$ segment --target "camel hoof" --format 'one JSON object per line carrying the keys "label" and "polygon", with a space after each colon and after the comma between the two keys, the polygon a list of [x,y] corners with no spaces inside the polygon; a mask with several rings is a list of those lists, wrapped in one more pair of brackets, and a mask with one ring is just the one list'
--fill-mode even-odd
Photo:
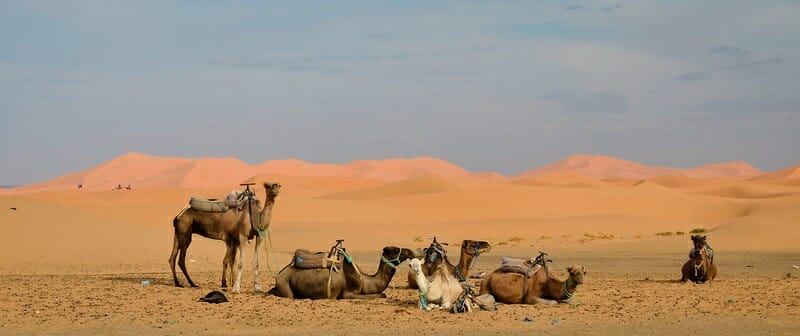
{"label": "camel hoof", "polygon": [[174,285],[176,286],[174,287],[183,288],[185,287],[183,285],[179,283],[175,283]]}
{"label": "camel hoof", "polygon": [[195,284],[191,284],[191,287],[194,288],[198,288],[201,287]]}

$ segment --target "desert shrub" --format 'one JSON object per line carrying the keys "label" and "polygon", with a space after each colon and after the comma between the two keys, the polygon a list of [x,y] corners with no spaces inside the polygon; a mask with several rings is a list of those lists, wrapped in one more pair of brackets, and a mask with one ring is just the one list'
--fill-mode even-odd
{"label": "desert shrub", "polygon": [[692,234],[697,234],[706,232],[707,231],[703,228],[696,228],[692,230],[689,232]]}
{"label": "desert shrub", "polygon": [[424,239],[420,236],[416,236],[413,240],[413,241],[418,242],[422,242],[423,240]]}
{"label": "desert shrub", "polygon": [[672,236],[673,233],[671,232],[660,232],[655,234],[657,236]]}

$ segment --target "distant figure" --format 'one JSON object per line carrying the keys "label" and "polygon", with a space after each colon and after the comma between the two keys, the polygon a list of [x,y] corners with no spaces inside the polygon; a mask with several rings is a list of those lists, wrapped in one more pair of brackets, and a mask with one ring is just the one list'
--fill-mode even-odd
{"label": "distant figure", "polygon": [[122,184],[118,184],[118,187],[117,185],[116,189],[121,190],[123,189],[121,185]]}
{"label": "distant figure", "polygon": [[15,207],[10,207],[10,209],[15,211],[18,209]]}
{"label": "distant figure", "polygon": [[77,188],[80,189],[83,187],[82,183],[78,183]]}
{"label": "distant figure", "polygon": [[130,190],[132,189],[131,185],[129,183],[125,188],[125,189]]}

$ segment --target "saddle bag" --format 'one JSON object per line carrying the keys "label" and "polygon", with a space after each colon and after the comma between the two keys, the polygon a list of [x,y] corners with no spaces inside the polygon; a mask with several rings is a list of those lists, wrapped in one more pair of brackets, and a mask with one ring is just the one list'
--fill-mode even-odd
{"label": "saddle bag", "polygon": [[228,206],[226,205],[226,201],[222,201],[217,199],[207,199],[195,197],[191,197],[190,201],[189,203],[192,209],[205,212],[225,212],[228,210]]}

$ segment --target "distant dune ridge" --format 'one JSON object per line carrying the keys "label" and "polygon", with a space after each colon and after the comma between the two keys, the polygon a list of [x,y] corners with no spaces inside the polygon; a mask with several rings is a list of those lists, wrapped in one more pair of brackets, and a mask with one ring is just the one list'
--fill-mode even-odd
{"label": "distant dune ridge", "polygon": [[612,184],[621,185],[620,180],[645,180],[654,179],[655,183],[672,187],[701,183],[703,179],[731,178],[736,179],[749,178],[756,181],[777,181],[784,184],[794,184],[793,180],[800,179],[800,165],[765,174],[743,161],[713,164],[687,169],[647,166],[634,162],[601,155],[576,154],[559,161],[526,171],[513,177],[493,172],[474,173],[447,161],[431,157],[397,158],[382,160],[363,160],[342,164],[308,162],[296,159],[272,160],[254,165],[249,165],[235,158],[185,158],[157,157],[139,153],[128,153],[85,171],[73,173],[36,184],[18,187],[11,190],[23,192],[32,191],[74,189],[79,183],[89,190],[109,190],[119,185],[137,188],[190,188],[194,189],[215,188],[235,185],[259,174],[267,175],[346,178],[398,182],[413,178],[432,175],[450,178],[471,179],[495,182],[511,182],[522,185],[540,185],[544,184],[598,186],[607,185],[602,180],[618,180]]}

